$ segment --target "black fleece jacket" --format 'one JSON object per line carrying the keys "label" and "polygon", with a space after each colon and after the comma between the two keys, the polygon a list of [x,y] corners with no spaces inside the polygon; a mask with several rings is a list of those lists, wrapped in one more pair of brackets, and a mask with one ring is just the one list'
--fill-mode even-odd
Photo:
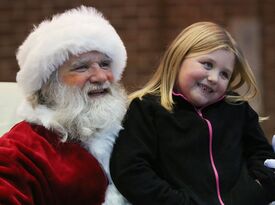
{"label": "black fleece jacket", "polygon": [[218,205],[222,204],[229,205],[265,205],[275,199],[275,175],[273,171],[262,164],[266,158],[275,158],[272,148],[266,139],[258,122],[258,115],[246,102],[235,105],[230,104],[222,100],[200,110],[196,108],[180,96],[173,96],[175,103],[173,112],[169,112],[160,105],[159,97],[148,95],[141,100],[137,99],[132,101],[124,120],[123,127],[115,144],[111,158],[110,165],[111,176],[118,189],[133,205]]}

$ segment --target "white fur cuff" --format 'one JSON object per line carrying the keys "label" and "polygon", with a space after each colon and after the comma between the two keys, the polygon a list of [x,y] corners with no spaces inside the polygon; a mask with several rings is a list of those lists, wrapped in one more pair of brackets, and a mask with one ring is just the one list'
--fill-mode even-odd
{"label": "white fur cuff", "polygon": [[105,197],[105,202],[101,205],[130,205],[129,201],[128,203],[127,201],[118,191],[114,185],[115,184],[110,184],[107,188],[106,194]]}

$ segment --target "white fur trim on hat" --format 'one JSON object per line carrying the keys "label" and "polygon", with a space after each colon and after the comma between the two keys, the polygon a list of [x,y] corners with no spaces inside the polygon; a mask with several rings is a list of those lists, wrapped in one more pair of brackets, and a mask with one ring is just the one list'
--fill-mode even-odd
{"label": "white fur trim on hat", "polygon": [[43,84],[48,80],[52,72],[56,70],[60,66],[68,59],[70,54],[75,55],[90,51],[99,51],[109,56],[112,60],[111,68],[113,72],[115,81],[120,80],[123,71],[126,65],[127,56],[125,46],[117,33],[110,23],[103,17],[102,13],[91,7],[82,6],[78,8],[69,10],[61,14],[56,15],[50,20],[45,20],[36,27],[34,29],[19,48],[16,56],[20,69],[17,75],[16,79],[19,85],[27,95],[31,94],[40,89]]}

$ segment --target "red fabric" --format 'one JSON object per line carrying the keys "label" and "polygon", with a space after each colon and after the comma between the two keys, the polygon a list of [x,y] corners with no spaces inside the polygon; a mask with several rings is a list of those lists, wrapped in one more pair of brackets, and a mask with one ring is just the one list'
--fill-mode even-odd
{"label": "red fabric", "polygon": [[87,205],[98,205],[103,203],[107,185],[107,179],[100,165],[96,159],[78,143],[61,143],[57,135],[41,126],[37,125],[32,125],[26,122],[21,122],[12,128],[11,131],[0,138],[0,204],[19,205],[19,204],[30,205]]}

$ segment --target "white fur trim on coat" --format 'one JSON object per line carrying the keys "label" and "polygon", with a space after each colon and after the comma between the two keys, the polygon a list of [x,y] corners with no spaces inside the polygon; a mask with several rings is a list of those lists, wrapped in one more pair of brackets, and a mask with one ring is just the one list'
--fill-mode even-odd
{"label": "white fur trim on coat", "polygon": [[105,202],[101,205],[130,205],[130,204],[118,191],[114,185],[115,184],[110,184],[107,188],[107,190],[105,196]]}
{"label": "white fur trim on coat", "polygon": [[82,7],[69,10],[61,14],[56,15],[50,20],[45,20],[36,27],[34,29],[19,48],[16,56],[20,69],[16,78],[19,85],[27,96],[40,89],[43,84],[47,81],[52,72],[56,70],[60,66],[69,58],[69,55],[75,55],[90,51],[99,51],[109,56],[112,60],[111,67],[116,81],[120,80],[123,71],[126,65],[126,61],[127,57],[126,50],[122,41],[117,33],[110,23],[103,17],[102,13],[91,7],[80,6]]}

